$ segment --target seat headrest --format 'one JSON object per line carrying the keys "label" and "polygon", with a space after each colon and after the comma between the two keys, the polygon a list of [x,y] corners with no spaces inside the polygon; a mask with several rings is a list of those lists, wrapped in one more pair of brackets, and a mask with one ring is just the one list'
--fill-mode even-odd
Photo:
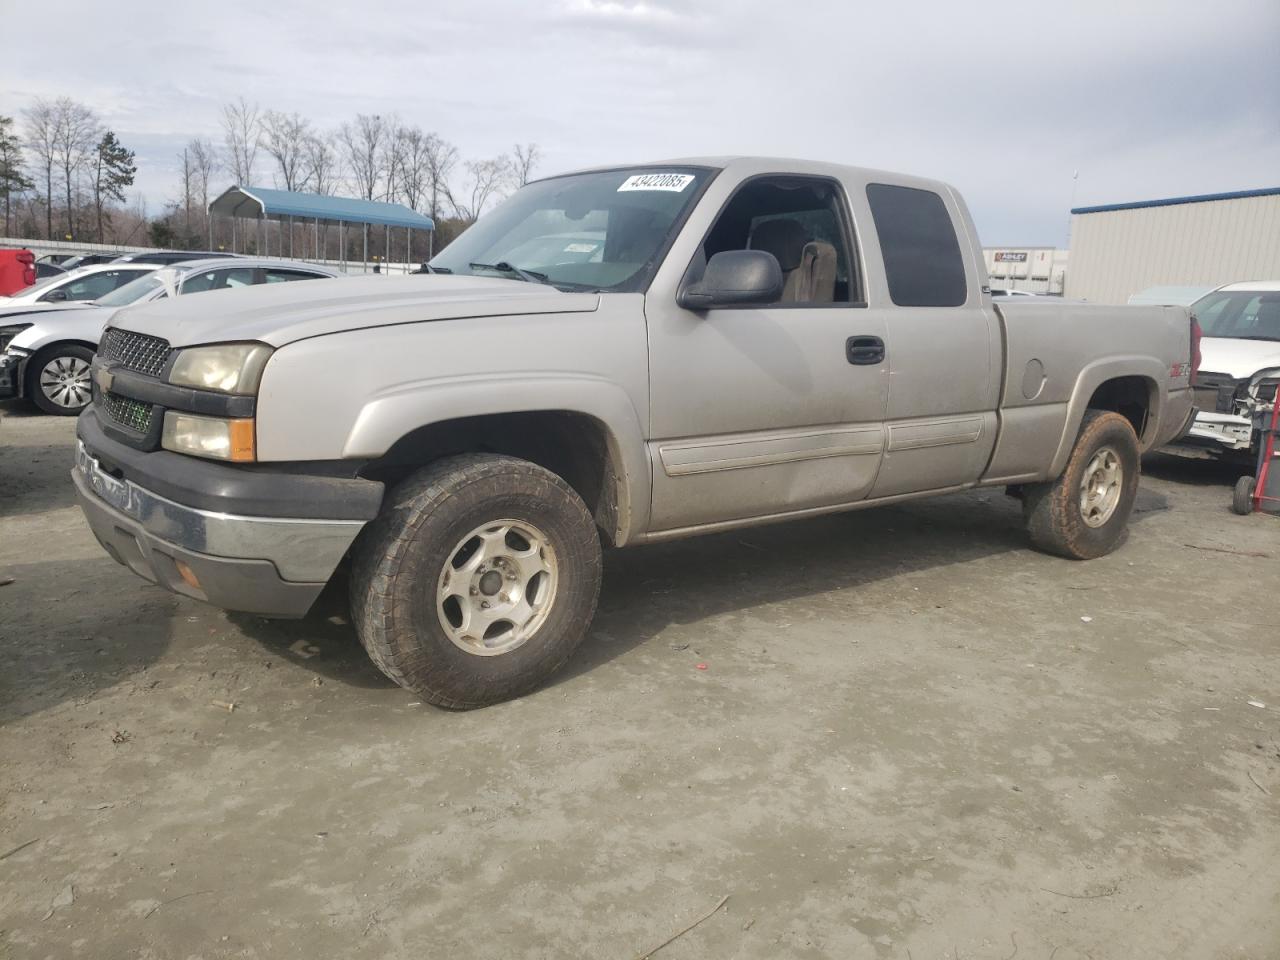
{"label": "seat headrest", "polygon": [[749,242],[749,249],[769,252],[778,260],[780,268],[785,272],[794,270],[800,265],[804,248],[809,239],[807,231],[798,221],[783,218],[765,221],[759,224],[752,233]]}

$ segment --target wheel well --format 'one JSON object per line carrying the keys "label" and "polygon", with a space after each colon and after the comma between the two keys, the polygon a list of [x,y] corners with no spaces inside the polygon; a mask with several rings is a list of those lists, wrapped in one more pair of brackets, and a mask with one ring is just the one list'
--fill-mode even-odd
{"label": "wheel well", "polygon": [[533,462],[559,475],[581,496],[607,541],[613,544],[617,534],[620,469],[616,468],[610,432],[598,419],[578,412],[553,410],[499,414],[452,419],[419,427],[395,442],[387,452],[364,467],[359,474],[391,485],[432,461],[451,454],[485,452],[506,454]]}
{"label": "wheel well", "polygon": [[1090,409],[1112,411],[1124,416],[1132,425],[1141,443],[1149,424],[1153,400],[1154,384],[1147,378],[1140,376],[1124,376],[1105,381],[1094,392],[1086,406]]}

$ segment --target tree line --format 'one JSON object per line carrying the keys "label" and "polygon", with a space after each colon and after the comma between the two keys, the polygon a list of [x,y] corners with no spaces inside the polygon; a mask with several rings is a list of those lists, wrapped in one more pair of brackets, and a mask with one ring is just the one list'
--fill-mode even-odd
{"label": "tree line", "polygon": [[21,136],[11,117],[0,116],[0,196],[3,200],[6,235],[12,235],[15,223],[23,220],[22,200],[28,199],[24,226],[29,230],[42,210],[45,239],[55,237],[55,215],[65,236],[106,242],[117,206],[125,201],[126,192],[136,177],[135,152],[126,149],[90,108],[64,96],[53,100],[39,99],[24,112]]}
{"label": "tree line", "polygon": [[[279,189],[401,203],[432,218],[437,224],[434,248],[439,249],[509,190],[528,183],[541,157],[537,144],[516,145],[511,152],[481,159],[464,159],[456,146],[438,134],[389,114],[362,114],[327,131],[300,114],[267,109],[242,97],[222,107],[218,139],[193,137],[177,156],[178,183],[159,215],[149,217],[143,197],[126,208],[126,192],[136,178],[135,153],[124,147],[90,107],[64,96],[52,100],[40,99],[21,113],[21,123],[0,115],[0,202],[4,203],[5,235],[44,239],[64,239],[191,248],[234,245],[245,252],[287,253],[296,237],[311,256],[312,234],[296,235],[298,227],[263,227],[235,237],[232,225],[218,223],[211,237],[206,206],[226,186],[271,184]],[[371,247],[368,228],[359,237],[348,237],[347,256],[359,258],[365,248],[393,254],[393,259],[417,260],[428,240],[421,237],[410,251],[402,237],[380,229]],[[325,231],[325,255],[329,255],[329,232]]]}

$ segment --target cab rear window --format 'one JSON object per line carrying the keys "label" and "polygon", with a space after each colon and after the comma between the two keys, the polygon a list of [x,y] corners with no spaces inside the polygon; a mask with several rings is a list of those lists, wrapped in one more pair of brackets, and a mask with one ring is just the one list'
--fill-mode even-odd
{"label": "cab rear window", "polygon": [[968,298],[964,262],[953,224],[942,198],[932,191],[894,185],[873,183],[867,185],[866,192],[880,243],[890,296],[894,304],[901,306],[935,307],[960,306]]}

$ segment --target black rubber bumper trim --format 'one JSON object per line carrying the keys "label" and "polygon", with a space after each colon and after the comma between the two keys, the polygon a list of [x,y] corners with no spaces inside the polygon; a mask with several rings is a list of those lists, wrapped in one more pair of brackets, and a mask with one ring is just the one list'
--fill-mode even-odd
{"label": "black rubber bumper trim", "polygon": [[159,496],[196,509],[247,516],[341,520],[372,520],[379,514],[385,486],[379,481],[299,472],[284,463],[278,471],[261,465],[253,468],[226,465],[163,450],[151,452],[140,451],[104,434],[93,406],[88,407],[78,418],[77,436],[105,468]]}
{"label": "black rubber bumper trim", "polygon": [[95,383],[103,372],[110,375],[112,393],[184,412],[228,418],[252,418],[255,412],[256,398],[252,396],[237,396],[174,385],[127,370],[117,361],[106,361],[96,357],[90,371]]}
{"label": "black rubber bumper trim", "polygon": [[7,356],[0,356],[0,399],[8,399],[20,396],[21,364],[18,357],[11,355]]}

